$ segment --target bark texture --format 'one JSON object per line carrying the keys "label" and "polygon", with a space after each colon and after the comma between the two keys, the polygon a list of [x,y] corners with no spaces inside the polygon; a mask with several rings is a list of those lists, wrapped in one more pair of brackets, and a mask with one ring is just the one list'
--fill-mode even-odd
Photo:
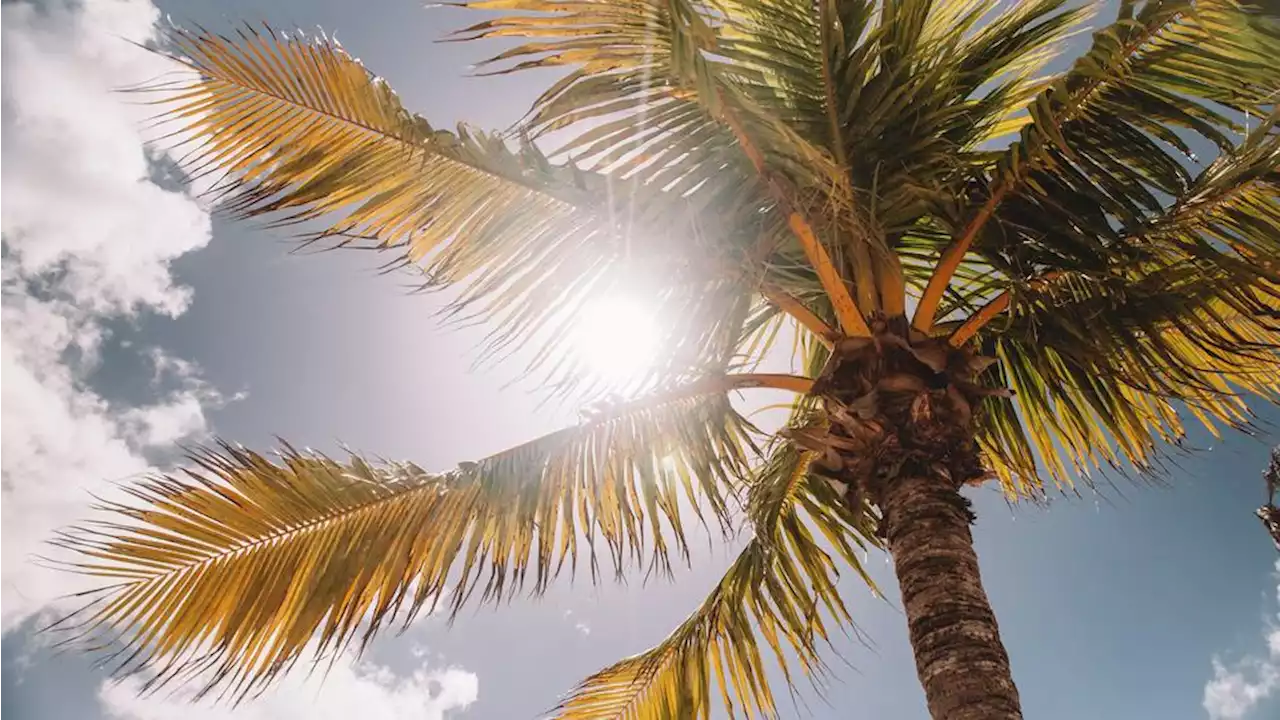
{"label": "bark texture", "polygon": [[970,530],[973,517],[967,500],[955,489],[955,484],[945,477],[907,476],[887,481],[882,499],[883,529],[896,570],[918,672],[933,720],[1009,720],[1022,718],[1019,695],[1012,679],[1009,659],[1000,638],[997,623],[980,579],[979,568]]}

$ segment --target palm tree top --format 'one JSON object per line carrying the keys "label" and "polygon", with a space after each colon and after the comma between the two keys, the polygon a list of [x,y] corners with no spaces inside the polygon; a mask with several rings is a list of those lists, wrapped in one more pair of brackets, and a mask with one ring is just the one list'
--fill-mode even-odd
{"label": "palm tree top", "polygon": [[[155,684],[199,674],[232,697],[254,692],[313,649],[321,658],[438,602],[500,601],[523,588],[539,592],[582,552],[592,573],[669,572],[671,556],[685,554],[688,519],[754,533],[705,604],[659,646],[590,677],[559,709],[564,717],[661,717],[681,707],[775,713],[761,655],[820,679],[829,627],[852,623],[833,581],[840,563],[861,572],[861,547],[878,545],[876,504],[819,472],[861,440],[839,428],[869,417],[852,397],[837,397],[842,361],[879,354],[915,372],[879,378],[881,396],[948,390],[946,423],[973,429],[974,450],[947,468],[957,483],[995,479],[1011,497],[1035,498],[1100,468],[1158,469],[1160,447],[1183,437],[1185,415],[1211,428],[1248,425],[1247,395],[1280,401],[1280,150],[1277,22],[1231,0],[1126,3],[1066,70],[1044,68],[1091,14],[1062,0],[937,2],[484,0],[460,5],[498,13],[452,37],[520,41],[482,65],[483,73],[559,67],[561,73],[511,132],[444,131],[404,109],[393,92],[332,40],[245,27],[232,36],[175,27],[166,50],[192,74],[158,89],[166,117],[189,146],[188,169],[217,177],[213,193],[232,214],[303,225],[311,243],[378,247],[422,271],[424,287],[454,289],[446,315],[489,323],[488,356],[530,348],[528,374],[554,394],[596,403],[579,425],[447,472],[286,451],[278,462],[230,445],[195,453],[185,477],[159,476],[132,490],[148,509],[110,503],[114,518],[67,531],[61,541],[84,556],[80,568],[118,581],[76,622],[114,648],[122,670],[149,669]],[[575,313],[622,287],[642,287],[662,328],[662,357],[635,398],[615,402],[566,347]],[[798,397],[784,432],[768,438],[735,411],[729,393],[755,386],[788,389]],[[794,328],[796,376],[756,372],[783,328]],[[885,412],[928,415],[917,403]]]}

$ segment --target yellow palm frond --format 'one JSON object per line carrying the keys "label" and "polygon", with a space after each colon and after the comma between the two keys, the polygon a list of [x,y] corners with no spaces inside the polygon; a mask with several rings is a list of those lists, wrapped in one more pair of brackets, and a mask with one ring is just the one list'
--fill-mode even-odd
{"label": "yellow palm frond", "polygon": [[[532,40],[490,60],[504,64],[496,72],[568,65],[576,69],[538,98],[528,122],[536,130],[562,129],[586,121],[604,121],[574,137],[560,152],[576,152],[585,158],[596,158],[598,167],[668,188],[727,194],[733,213],[758,226],[762,210],[773,219],[754,247],[745,248],[747,270],[789,243],[817,270],[824,290],[831,295],[844,331],[865,336],[866,326],[830,256],[842,250],[822,236],[807,216],[809,207],[833,209],[853,219],[851,188],[830,152],[807,140],[796,124],[772,109],[794,106],[794,88],[774,76],[786,66],[761,55],[761,34],[778,23],[794,20],[797,9],[784,3],[717,6],[697,1],[661,2],[642,0],[612,3],[479,0],[466,7],[510,13],[461,31],[461,39],[521,37]],[[849,244],[879,245],[874,233],[859,233]],[[742,183],[726,182],[730,173],[742,173]],[[822,63],[814,53],[807,59],[815,69]]]}
{"label": "yellow palm frond", "polygon": [[460,292],[446,310],[448,317],[490,321],[486,358],[533,344],[537,361],[528,372],[544,374],[544,385],[569,393],[587,374],[564,349],[568,330],[582,306],[623,286],[663,279],[646,290],[665,333],[662,350],[678,352],[687,365],[715,367],[730,350],[751,294],[722,250],[700,241],[708,230],[693,219],[701,204],[625,180],[553,164],[528,140],[513,151],[500,137],[462,128],[455,134],[435,129],[425,120],[406,111],[390,88],[332,40],[246,29],[233,37],[176,29],[170,34],[176,59],[196,73],[187,80],[159,87],[165,119],[190,148],[182,164],[191,174],[220,173],[212,194],[234,215],[271,217],[279,224],[308,223],[312,240],[386,248],[421,266],[427,288],[454,285]]}
{"label": "yellow palm frond", "polygon": [[476,195],[491,195],[494,203],[520,207],[528,217],[567,222],[575,203],[590,202],[586,194],[572,191],[572,184],[528,176],[485,136],[459,136],[433,129],[425,120],[406,111],[388,85],[326,37],[278,36],[274,31],[242,30],[233,38],[176,28],[169,35],[177,59],[197,74],[177,87],[164,86],[165,120],[178,125],[174,135],[187,137],[191,150],[182,164],[192,173],[218,173],[221,177],[214,190],[229,211],[246,216],[280,212],[277,222],[298,222],[340,213],[320,236],[367,239],[386,244],[405,243],[410,258],[421,259],[448,245],[454,234],[485,231],[484,218],[470,219],[466,210],[480,208]]}
{"label": "yellow palm frond", "polygon": [[382,628],[443,600],[455,613],[477,594],[479,603],[511,598],[522,586],[540,594],[566,565],[576,571],[580,553],[585,554],[594,580],[599,575],[598,539],[607,546],[606,567],[619,576],[631,567],[669,574],[673,554],[687,557],[686,522],[688,513],[727,529],[734,496],[744,491],[751,446],[750,427],[728,404],[728,389],[770,386],[806,391],[805,379],[768,375],[711,377],[640,400],[593,408],[582,423],[442,474],[429,473],[411,464],[372,464],[354,456],[347,463],[287,448],[278,462],[230,445],[194,452],[185,474],[155,477],[127,489],[143,506],[106,503],[106,516],[63,533],[60,543],[80,556],[75,569],[111,582],[91,605],[62,623],[85,643],[111,651],[107,659],[119,673],[148,672],[150,687],[190,678],[238,699],[259,690],[310,651],[318,662],[357,640],[361,648]]}
{"label": "yellow palm frond", "polygon": [[[502,14],[456,33],[457,39],[518,38],[529,40],[486,61],[491,73],[505,73],[533,68],[568,67],[572,70],[539,97],[526,122],[535,131],[561,130],[589,120],[596,124],[561,148],[623,175],[638,173],[648,181],[687,189],[730,171],[749,179],[750,169],[725,116],[727,106],[768,154],[770,162],[798,186],[821,187],[839,179],[826,154],[814,150],[801,126],[766,109],[803,104],[795,84],[776,77],[789,66],[763,55],[759,34],[775,26],[797,22],[797,4],[706,3],[701,0],[633,0],[604,4],[581,1],[549,2],[542,0],[476,0],[465,7]],[[816,53],[809,52],[795,78],[820,62]]]}
{"label": "yellow palm frond", "polygon": [[842,511],[842,502],[831,502],[830,489],[809,475],[810,456],[788,444],[779,444],[752,484],[753,535],[705,601],[658,646],[603,669],[586,680],[557,708],[556,716],[568,720],[644,720],[650,718],[707,718],[718,700],[730,714],[777,716],[777,709],[765,672],[769,657],[779,665],[789,683],[794,684],[790,663],[797,663],[809,680],[819,682],[827,669],[818,652],[830,643],[828,621],[843,629],[853,628],[852,620],[836,586],[838,571],[836,561],[818,540],[815,530],[842,561],[865,577],[858,553],[875,542],[869,527]]}

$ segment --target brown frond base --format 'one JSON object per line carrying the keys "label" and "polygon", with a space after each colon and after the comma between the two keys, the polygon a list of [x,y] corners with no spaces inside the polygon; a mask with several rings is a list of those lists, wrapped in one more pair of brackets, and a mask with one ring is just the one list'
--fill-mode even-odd
{"label": "brown frond base", "polygon": [[1254,512],[1260,519],[1270,535],[1276,547],[1277,551],[1280,551],[1280,509],[1269,503],[1259,508]]}
{"label": "brown frond base", "polygon": [[974,415],[985,396],[1007,394],[1007,390],[982,387],[975,380],[995,359],[977,356],[968,348],[953,349],[944,339],[892,332],[884,320],[872,320],[873,337],[866,339],[846,339],[836,344],[831,360],[812,390],[823,398],[829,424],[820,442],[823,452],[815,466],[820,473],[844,484],[848,501],[859,506],[864,498],[881,506],[887,483],[904,476],[939,478],[956,490],[966,483],[981,483],[989,476],[984,470],[973,431]]}

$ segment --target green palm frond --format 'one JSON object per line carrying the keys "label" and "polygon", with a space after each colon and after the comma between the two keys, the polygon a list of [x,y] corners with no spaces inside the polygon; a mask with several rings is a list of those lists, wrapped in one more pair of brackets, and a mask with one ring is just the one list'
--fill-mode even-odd
{"label": "green palm frond", "polygon": [[1273,260],[1280,252],[1280,140],[1275,113],[1256,120],[1244,142],[1206,167],[1171,204],[1124,239],[1124,245],[1142,249],[1139,258],[1117,253],[1091,271],[1055,271],[1056,281],[1016,284],[1008,317],[994,321],[983,343],[1003,358],[1003,376],[992,380],[1017,391],[1018,418],[1011,402],[992,409],[985,443],[991,463],[1006,482],[1013,484],[1015,475],[1029,480],[1023,489],[1036,490],[1035,458],[1039,458],[1057,484],[1069,482],[1068,467],[1082,474],[1101,465],[1119,467],[1124,460],[1143,470],[1151,469],[1160,442],[1178,442],[1185,431],[1178,412],[1184,409],[1213,432],[1219,424],[1242,426],[1250,419],[1243,400],[1250,394],[1274,400],[1280,392],[1280,268]]}
{"label": "green palm frond", "polygon": [[1210,144],[1229,155],[1243,132],[1243,113],[1266,118],[1277,87],[1273,59],[1280,50],[1280,35],[1250,26],[1240,4],[1229,0],[1187,2],[1126,3],[1121,21],[1096,33],[1092,49],[1046,89],[1030,108],[1031,122],[999,161],[984,190],[974,190],[984,208],[955,218],[955,229],[986,211],[992,220],[983,224],[974,245],[978,258],[1015,278],[1033,277],[1046,269],[1096,271],[1114,258],[1141,259],[1148,238],[1141,230],[1165,213],[1169,198],[1183,198],[1195,181],[1193,144]]}
{"label": "green palm frond", "polygon": [[1013,405],[993,411],[992,421],[1010,424],[990,439],[989,453],[1000,474],[1014,466],[1022,477],[1035,479],[1035,467],[1020,435],[1025,434],[1055,481],[1068,482],[1064,457],[1079,474],[1103,464],[1118,468],[1124,460],[1149,471],[1159,442],[1177,442],[1184,433],[1178,412],[1184,408],[1212,431],[1217,423],[1240,426],[1250,421],[1243,399],[1251,394],[1270,400],[1280,399],[1280,286],[1247,273],[1225,273],[1203,263],[1188,262],[1165,267],[1125,282],[1104,283],[1065,278],[1025,297],[1015,307],[1008,326],[989,342],[1002,363],[1000,383],[1017,391],[1017,406],[1027,430],[1014,429]]}
{"label": "green palm frond", "polygon": [[1018,129],[1026,117],[1025,108],[1044,81],[1035,74],[1090,12],[1088,7],[1064,9],[1064,0],[1015,3],[1003,10],[998,2],[909,2],[885,4],[879,13],[873,13],[875,3],[841,3],[848,49],[837,65],[839,110],[854,185],[869,196],[876,222],[890,234],[910,232],[925,215],[945,211],[967,178],[960,157]]}
{"label": "green palm frond", "polygon": [[159,476],[127,488],[142,507],[113,502],[104,504],[105,517],[65,532],[58,542],[79,555],[75,569],[111,582],[89,607],[62,623],[83,641],[108,653],[106,661],[121,673],[148,672],[150,686],[193,679],[237,698],[256,692],[310,651],[318,662],[358,640],[361,648],[380,630],[444,599],[454,614],[477,594],[479,603],[509,599],[523,587],[540,594],[566,565],[576,570],[580,553],[586,553],[593,580],[599,575],[598,540],[607,546],[606,566],[619,575],[631,568],[669,574],[672,555],[687,556],[686,516],[728,529],[734,496],[745,489],[752,430],[730,406],[724,390],[759,383],[709,378],[690,386],[622,405],[597,407],[582,423],[448,472],[434,475],[410,464],[371,464],[356,456],[345,462],[287,449],[278,462],[230,445],[191,453],[192,467],[181,475]]}
{"label": "green palm frond", "polygon": [[1253,125],[1244,141],[1230,152],[1222,153],[1202,171],[1172,206],[1141,228],[1135,242],[1143,242],[1175,258],[1190,257],[1209,259],[1230,269],[1250,268],[1280,283],[1280,264],[1275,260],[1280,254],[1280,109],[1273,108],[1269,115],[1245,119]]}
{"label": "green palm frond", "polygon": [[843,512],[840,503],[828,503],[831,490],[809,475],[809,454],[784,443],[777,446],[752,483],[751,510],[754,534],[705,601],[658,646],[604,669],[584,681],[557,709],[557,718],[580,719],[707,718],[719,700],[730,714],[777,716],[776,706],[765,672],[770,655],[791,683],[793,662],[816,684],[827,671],[819,651],[830,644],[829,626],[853,630],[853,621],[835,584],[839,575],[834,555],[865,577],[859,556],[865,547],[876,543],[869,526]]}
{"label": "green palm frond", "polygon": [[[795,189],[792,204],[814,216],[828,216],[838,207],[860,236],[869,233],[852,213],[872,215],[891,232],[907,226],[947,194],[941,186],[965,179],[956,154],[1017,127],[1015,116],[1039,86],[1031,75],[1084,14],[1082,10],[1062,11],[1063,1],[1029,3],[1006,12],[967,39],[965,32],[996,9],[999,3],[901,3],[880,14],[871,3],[670,3],[645,0],[611,3],[486,0],[465,6],[504,13],[459,33],[460,39],[521,38],[530,40],[491,59],[497,73],[548,67],[569,67],[571,72],[541,95],[526,121],[530,132],[578,130],[562,151],[598,161],[597,168],[664,186],[712,195],[732,194],[750,219],[758,207],[773,205],[716,103],[725,103],[768,166]],[[758,230],[760,247],[796,251],[785,223],[779,217]],[[827,241],[837,258],[851,242],[848,232],[831,227]],[[876,229],[861,241],[879,243]],[[740,189],[757,186],[754,199]]]}
{"label": "green palm frond", "polygon": [[193,174],[220,173],[212,195],[237,216],[266,216],[283,225],[308,223],[308,239],[385,248],[422,269],[425,287],[456,286],[458,293],[445,312],[452,318],[487,320],[491,330],[485,352],[498,356],[515,347],[534,347],[532,374],[539,374],[543,385],[567,392],[577,388],[585,372],[565,350],[566,331],[579,309],[597,297],[660,277],[664,283],[649,297],[662,321],[664,356],[678,349],[687,373],[721,365],[751,296],[728,256],[698,240],[716,228],[698,226],[702,203],[550,161],[528,140],[512,151],[500,137],[461,127],[456,134],[432,128],[427,121],[404,110],[390,88],[330,39],[277,35],[273,30],[242,30],[235,38],[174,28],[170,34],[175,58],[196,73],[190,79],[158,87],[165,119],[190,148],[182,164]]}
{"label": "green palm frond", "polygon": [[956,238],[941,259],[919,303],[913,325],[926,333],[937,318],[938,304],[958,266],[968,257],[1016,279],[1033,277],[1049,270],[1096,271],[1113,257],[1140,258],[1143,248],[1126,240],[1141,237],[1140,228],[1165,211],[1165,198],[1182,196],[1193,179],[1188,166],[1199,162],[1191,147],[1204,142],[1230,153],[1245,113],[1266,117],[1276,89],[1272,59],[1280,49],[1280,27],[1251,20],[1245,5],[1235,0],[1181,0],[1168,2],[1123,3],[1118,21],[1095,33],[1092,48],[1044,90],[1028,108],[1032,122],[1022,128],[1020,139],[993,160],[989,152],[972,154],[976,173],[952,211],[938,214]]}

